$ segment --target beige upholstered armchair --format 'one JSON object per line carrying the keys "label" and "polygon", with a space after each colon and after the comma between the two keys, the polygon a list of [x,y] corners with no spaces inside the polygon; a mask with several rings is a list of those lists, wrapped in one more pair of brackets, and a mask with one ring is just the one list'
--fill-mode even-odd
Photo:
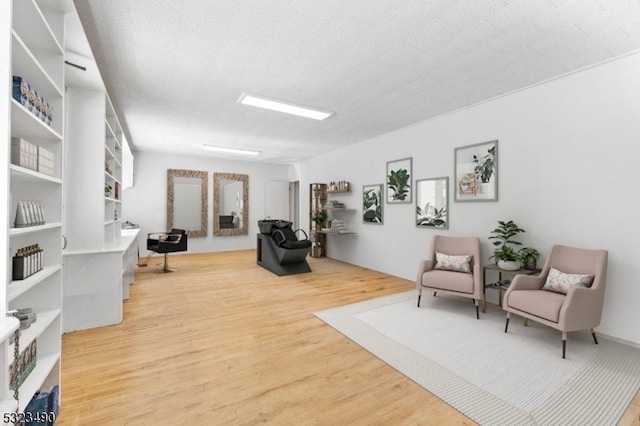
{"label": "beige upholstered armchair", "polygon": [[423,289],[434,291],[434,296],[439,292],[473,299],[476,309],[476,318],[479,319],[479,301],[482,296],[482,279],[480,261],[480,242],[478,238],[472,237],[451,237],[434,235],[427,258],[420,262],[417,278],[417,287],[419,291],[418,302],[419,307]]}
{"label": "beige upholstered armchair", "polygon": [[562,357],[565,358],[567,333],[571,331],[589,329],[596,345],[598,343],[594,330],[600,323],[603,306],[607,269],[608,255],[607,250],[593,250],[554,245],[540,274],[536,276],[516,275],[504,296],[503,308],[507,311],[505,334],[507,331],[511,312],[561,331],[562,335]]}

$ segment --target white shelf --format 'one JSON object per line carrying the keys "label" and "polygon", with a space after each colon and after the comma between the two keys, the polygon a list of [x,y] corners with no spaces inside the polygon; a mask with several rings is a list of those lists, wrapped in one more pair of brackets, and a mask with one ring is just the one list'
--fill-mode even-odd
{"label": "white shelf", "polygon": [[[12,31],[13,43],[12,42],[14,64],[13,69],[13,74],[24,78],[46,101],[50,102],[54,98],[61,98],[63,94],[60,84],[53,80],[51,76],[23,41],[21,37],[14,31]],[[63,57],[61,52],[60,58]]]}
{"label": "white shelf", "polygon": [[36,366],[26,379],[19,389],[20,396],[19,407],[19,411],[23,412],[31,398],[40,389],[60,358],[60,354],[59,352],[55,354],[46,356],[41,358],[38,354]]}
{"label": "white shelf", "polygon": [[[61,311],[58,309],[54,310],[42,312],[37,312],[37,320],[27,329],[21,331],[20,336],[20,351],[21,351],[46,330],[60,315]],[[13,354],[15,344],[10,344],[8,353]]]}
{"label": "white shelf", "polygon": [[3,342],[11,337],[19,325],[19,320],[14,317],[0,317],[0,342]]}
{"label": "white shelf", "polygon": [[[62,237],[63,197],[66,187],[63,177],[66,138],[64,134],[66,114],[64,48],[65,11],[73,4],[67,0],[3,0],[3,13],[10,11],[11,29],[3,30],[7,48],[0,55],[9,76],[21,76],[53,110],[52,124],[48,124],[12,97],[10,89],[9,107],[3,111],[10,126],[5,133],[5,149],[10,152],[12,138],[23,138],[51,152],[54,156],[55,177],[12,164],[9,157],[3,156],[4,165],[8,171],[7,197],[11,194],[9,209],[16,209],[17,200],[40,200],[50,222],[37,226],[21,228],[4,228],[2,239],[12,253],[4,259],[10,272],[12,260],[9,256],[21,247],[38,243],[46,252],[45,265],[41,271],[23,280],[5,281],[5,310],[22,307],[31,307],[38,313],[37,321],[21,334],[21,349],[34,340],[38,340],[38,359],[35,367],[20,388],[20,401],[14,401],[8,385],[8,367],[13,358],[13,346],[5,338],[2,349],[5,354],[0,365],[0,412],[23,411],[34,393],[44,386],[60,383],[61,320],[63,277]],[[7,334],[4,324],[0,329],[0,336]]]}
{"label": "white shelf", "polygon": [[59,142],[62,140],[62,136],[53,128],[37,118],[23,106],[14,99],[12,97],[11,105],[12,137],[22,137],[28,140],[33,139],[46,139]]}
{"label": "white shelf", "polygon": [[18,236],[30,234],[39,232],[45,230],[61,228],[63,223],[57,222],[55,223],[47,223],[43,225],[34,226],[22,228],[9,228],[9,236]]}
{"label": "white shelf", "polygon": [[110,148],[106,145],[105,146],[105,150],[106,158],[107,160],[111,160],[115,159],[115,156]]}
{"label": "white shelf", "polygon": [[60,42],[57,40],[53,31],[37,4],[32,0],[22,0],[13,2],[14,11],[13,28],[23,35],[25,42],[35,50],[49,52],[59,52],[62,56],[63,50]]}
{"label": "white shelf", "polygon": [[36,286],[49,277],[62,269],[62,265],[54,265],[52,266],[46,266],[40,271],[23,280],[11,281],[7,288],[7,298],[9,302],[13,300],[27,291]]}
{"label": "white shelf", "polygon": [[42,183],[49,183],[58,185],[62,185],[62,180],[56,177],[47,175],[36,171],[12,164],[11,163],[10,168],[12,182],[19,182]]}

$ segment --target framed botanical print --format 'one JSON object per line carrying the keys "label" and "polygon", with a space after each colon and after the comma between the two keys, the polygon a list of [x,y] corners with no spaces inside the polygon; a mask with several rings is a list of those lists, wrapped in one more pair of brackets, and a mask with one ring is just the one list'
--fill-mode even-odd
{"label": "framed botanical print", "polygon": [[412,188],[411,184],[412,180],[412,157],[387,162],[386,178],[387,192],[386,200],[388,204],[412,203]]}
{"label": "framed botanical print", "polygon": [[454,167],[455,201],[498,201],[498,140],[493,141],[487,142],[455,148],[454,159]]}
{"label": "framed botanical print", "polygon": [[383,224],[383,184],[376,184],[372,185],[363,185],[363,223],[376,224]]}
{"label": "framed botanical print", "polygon": [[415,190],[416,194],[416,226],[422,228],[426,228],[449,229],[448,196],[449,177],[441,177],[439,178],[416,180]]}

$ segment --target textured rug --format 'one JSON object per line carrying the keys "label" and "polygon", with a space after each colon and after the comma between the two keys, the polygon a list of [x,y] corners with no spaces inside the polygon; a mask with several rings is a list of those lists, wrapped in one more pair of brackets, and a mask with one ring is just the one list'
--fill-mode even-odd
{"label": "textured rug", "polygon": [[420,308],[416,308],[417,292],[412,291],[319,312],[316,316],[480,425],[616,425],[640,387],[640,350],[601,338],[598,345],[594,344],[590,334],[581,332],[570,333],[567,342],[567,359],[561,359],[561,333],[530,321],[527,327],[517,316],[510,321],[509,333],[504,334],[505,312],[495,305],[488,305],[486,314],[481,313],[480,320],[475,320],[475,311],[470,299],[423,294]]}

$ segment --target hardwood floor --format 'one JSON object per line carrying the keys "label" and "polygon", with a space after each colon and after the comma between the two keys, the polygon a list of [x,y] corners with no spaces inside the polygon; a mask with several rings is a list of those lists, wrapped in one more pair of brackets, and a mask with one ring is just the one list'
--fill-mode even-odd
{"label": "hardwood floor", "polygon": [[[63,335],[62,364],[62,405],[56,425],[167,425],[184,424],[215,425],[219,424],[250,425],[257,424],[368,425],[377,424],[470,425],[474,423],[315,317],[313,312],[412,289],[413,282],[329,259],[309,259],[313,273],[279,277],[255,264],[255,250],[171,256],[171,266],[179,268],[178,273],[160,274],[160,258],[154,258],[148,267],[138,269],[129,300],[124,303],[124,322],[118,325]],[[640,398],[638,394],[620,424],[640,425]]]}

